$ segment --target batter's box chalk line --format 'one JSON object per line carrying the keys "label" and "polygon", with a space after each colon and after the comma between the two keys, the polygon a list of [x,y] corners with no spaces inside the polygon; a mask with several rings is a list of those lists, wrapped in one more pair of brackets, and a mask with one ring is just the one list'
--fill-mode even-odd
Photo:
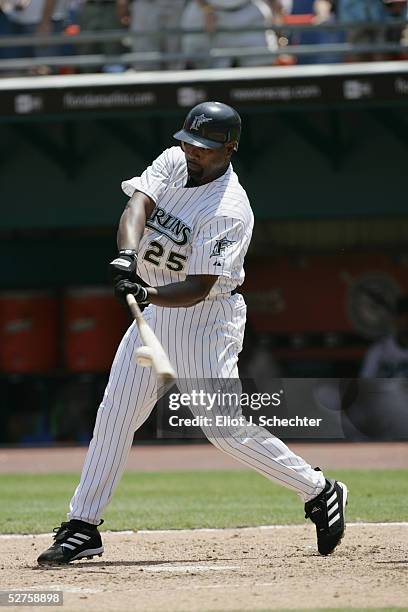
{"label": "batter's box chalk line", "polygon": [[[121,531],[106,531],[102,532],[103,537],[110,537],[132,535],[155,535],[168,534],[173,535],[189,533],[211,533],[235,531],[273,530],[294,529],[305,526],[300,524],[293,524],[289,525],[268,525],[252,527],[228,528],[208,528],[186,529],[160,530],[139,530],[135,531],[131,530]],[[402,521],[400,522],[347,522],[347,528],[364,527],[382,527],[386,528],[391,527],[408,527],[408,522]],[[49,538],[54,535],[51,533],[44,533],[40,534],[0,534],[0,540],[15,539],[38,538]]]}

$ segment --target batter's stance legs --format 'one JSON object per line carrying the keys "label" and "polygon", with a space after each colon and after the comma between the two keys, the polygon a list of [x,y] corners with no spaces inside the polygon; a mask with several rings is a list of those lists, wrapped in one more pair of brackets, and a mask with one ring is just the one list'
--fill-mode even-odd
{"label": "batter's stance legs", "polygon": [[104,509],[110,501],[115,488],[124,471],[135,432],[149,416],[157,400],[156,378],[151,369],[135,366],[134,350],[140,343],[134,323],[129,329],[121,342],[113,363],[110,376],[103,399],[98,411],[93,436],[87,454],[80,481],[71,501],[68,518],[81,520],[94,525],[98,524]]}
{"label": "batter's stance legs", "polygon": [[[113,364],[109,381],[97,417],[93,437],[87,455],[80,482],[70,503],[69,523],[63,523],[57,532],[55,543],[39,557],[39,564],[68,563],[72,560],[100,553],[104,550],[96,527],[123,473],[135,431],[148,417],[156,402],[156,383],[150,369],[137,367],[132,354],[139,342],[135,326],[131,326],[121,342]],[[344,511],[347,499],[347,490],[344,484],[326,480],[321,472],[314,470],[302,458],[297,456],[281,441],[262,428],[251,426],[250,431],[243,427],[228,427],[221,436],[219,429],[204,428],[204,433],[216,447],[271,479],[297,492],[305,502],[306,515],[316,524],[319,553],[328,555],[339,542],[344,532]],[[237,374],[233,363],[230,374]],[[205,406],[198,409],[205,412]]]}

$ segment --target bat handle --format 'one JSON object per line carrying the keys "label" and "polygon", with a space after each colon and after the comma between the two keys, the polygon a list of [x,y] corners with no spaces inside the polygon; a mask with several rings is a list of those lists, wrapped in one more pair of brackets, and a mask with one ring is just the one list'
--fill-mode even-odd
{"label": "bat handle", "polygon": [[131,312],[133,316],[136,321],[139,321],[142,316],[142,314],[138,304],[133,294],[127,294],[126,296],[126,300]]}
{"label": "bat handle", "polygon": [[136,322],[140,336],[144,344],[152,353],[152,364],[159,378],[164,383],[168,383],[172,381],[176,378],[176,374],[162,346],[152,330],[144,319],[138,304],[133,294],[126,294],[126,301]]}

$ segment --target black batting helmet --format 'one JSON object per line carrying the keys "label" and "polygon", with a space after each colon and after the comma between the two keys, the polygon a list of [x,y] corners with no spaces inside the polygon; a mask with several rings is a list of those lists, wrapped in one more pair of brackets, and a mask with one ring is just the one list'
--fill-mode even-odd
{"label": "black batting helmet", "polygon": [[182,129],[174,134],[175,139],[191,144],[198,147],[212,149],[221,148],[225,143],[235,142],[234,150],[237,150],[241,131],[241,119],[238,113],[231,107],[225,104],[218,102],[204,102],[193,107],[187,115]]}

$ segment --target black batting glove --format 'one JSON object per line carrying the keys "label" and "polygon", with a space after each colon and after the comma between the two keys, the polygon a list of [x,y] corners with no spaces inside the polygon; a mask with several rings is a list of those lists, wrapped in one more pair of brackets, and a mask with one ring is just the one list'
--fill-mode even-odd
{"label": "black batting glove", "polygon": [[139,284],[125,279],[120,279],[115,282],[115,296],[122,302],[126,302],[126,295],[131,294],[134,296],[136,301],[140,304],[149,304],[147,289]]}
{"label": "black batting glove", "polygon": [[110,272],[115,284],[118,279],[123,279],[134,280],[136,276],[137,258],[137,254],[135,250],[131,249],[123,249],[118,251],[118,255],[109,265]]}

